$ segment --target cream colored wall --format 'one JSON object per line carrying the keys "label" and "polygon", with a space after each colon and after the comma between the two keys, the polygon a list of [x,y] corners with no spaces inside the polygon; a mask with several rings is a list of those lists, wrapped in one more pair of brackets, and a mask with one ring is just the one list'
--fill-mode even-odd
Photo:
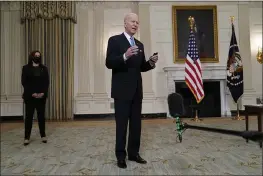
{"label": "cream colored wall", "polygon": [[[149,56],[151,47],[150,37],[149,8],[143,5],[139,7],[137,3],[129,2],[110,2],[96,3],[96,4],[89,2],[80,2],[78,5],[78,23],[76,26],[76,44],[78,47],[76,48],[75,71],[76,69],[75,76],[75,114],[89,114],[114,113],[112,105],[113,101],[110,97],[111,91],[111,71],[105,67],[105,56],[108,38],[113,35],[122,33],[124,29],[123,26],[123,18],[126,13],[133,12],[140,14],[141,18],[141,25],[140,32],[135,36],[144,42],[145,46],[146,55]],[[151,113],[166,112],[164,100],[154,95],[152,83],[152,72],[143,74],[144,97],[143,106],[143,113]]]}
{"label": "cream colored wall", "polygon": [[22,27],[20,24],[20,3],[14,2],[1,2],[1,9],[0,13],[1,21],[1,50],[0,54],[1,58],[1,103],[0,102],[1,110],[1,116],[18,116],[23,115],[23,108],[21,95],[22,89],[20,80],[21,76],[21,70],[25,60],[24,55],[23,38],[24,32]]}
{"label": "cream colored wall", "polygon": [[253,87],[256,91],[256,96],[261,97],[262,97],[262,74],[263,76],[262,69],[262,64],[259,64],[256,59],[256,55],[259,47],[263,48],[262,47],[262,3],[258,2],[253,2],[255,3],[251,3],[250,8],[250,16],[249,14],[250,20],[250,32],[251,38],[250,36],[251,48],[251,54],[252,74],[252,83]]}
{"label": "cream colored wall", "polygon": [[[166,66],[173,66],[172,30],[171,21],[171,10],[173,2],[144,2],[139,4],[128,2],[110,2],[95,5],[89,2],[80,2],[78,5],[78,24],[76,25],[75,42],[75,70],[74,74],[75,80],[75,93],[74,103],[75,113],[80,114],[113,113],[110,95],[110,86],[111,72],[105,66],[105,55],[107,43],[109,36],[123,32],[123,17],[125,13],[132,11],[139,13],[141,23],[139,32],[137,36],[145,45],[146,56],[148,57],[153,53],[158,51],[160,56],[159,62],[156,69],[143,75],[144,92],[145,98],[143,104],[143,113],[159,113],[166,112],[167,108],[166,102],[167,90],[166,78],[163,69]],[[223,2],[217,3],[218,7],[219,54],[220,62],[216,65],[223,66],[226,64],[230,37],[231,33],[229,21],[229,16],[234,15],[235,17],[236,32],[245,69],[245,94],[241,103],[251,103],[255,102],[255,97],[262,94],[262,66],[257,63],[255,57],[257,48],[254,38],[260,39],[258,43],[262,43],[262,37],[256,37],[262,35],[262,13],[261,6],[257,4],[253,4],[232,2]],[[15,2],[1,2],[1,116],[7,116],[22,115],[23,113],[21,94],[22,87],[20,82],[21,68],[24,63],[24,49],[23,28],[20,23],[20,10],[19,3]],[[235,108],[230,96],[228,100],[231,110]]]}

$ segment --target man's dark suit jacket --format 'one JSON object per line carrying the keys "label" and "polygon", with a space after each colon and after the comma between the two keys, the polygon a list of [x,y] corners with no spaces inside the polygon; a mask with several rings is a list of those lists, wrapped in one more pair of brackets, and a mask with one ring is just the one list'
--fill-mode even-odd
{"label": "man's dark suit jacket", "polygon": [[128,59],[129,60],[124,61],[123,55],[127,50],[131,46],[123,32],[122,34],[113,36],[109,38],[108,42],[108,46],[106,56],[106,66],[108,69],[112,69],[112,78],[111,97],[115,99],[126,100],[132,100],[137,89],[140,98],[143,98],[143,90],[141,72],[145,72],[154,69],[145,58],[144,47],[142,43],[135,38],[135,43],[138,47],[139,51],[137,55],[134,55]]}
{"label": "man's dark suit jacket", "polygon": [[21,82],[23,86],[24,89],[23,94],[23,99],[26,100],[32,99],[32,94],[37,93],[44,93],[44,94],[43,98],[47,98],[48,94],[49,82],[49,76],[48,72],[47,67],[41,64],[40,66],[39,64],[40,74],[38,77],[34,76],[34,67],[29,64],[23,66],[22,71]]}

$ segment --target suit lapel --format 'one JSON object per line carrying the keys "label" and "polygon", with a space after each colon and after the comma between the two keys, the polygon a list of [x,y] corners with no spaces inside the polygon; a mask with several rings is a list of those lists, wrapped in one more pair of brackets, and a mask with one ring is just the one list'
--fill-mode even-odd
{"label": "suit lapel", "polygon": [[140,44],[136,38],[134,38],[135,44],[135,45],[139,47],[140,45]]}
{"label": "suit lapel", "polygon": [[123,46],[126,50],[127,49],[132,46],[130,44],[129,42],[123,32],[121,35]]}

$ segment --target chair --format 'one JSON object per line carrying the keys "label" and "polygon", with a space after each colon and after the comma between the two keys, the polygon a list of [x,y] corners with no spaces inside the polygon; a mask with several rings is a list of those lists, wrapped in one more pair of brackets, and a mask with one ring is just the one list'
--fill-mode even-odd
{"label": "chair", "polygon": [[184,107],[183,98],[179,93],[172,93],[168,95],[168,106],[170,115],[174,118],[183,116],[184,114],[185,116],[185,111]]}

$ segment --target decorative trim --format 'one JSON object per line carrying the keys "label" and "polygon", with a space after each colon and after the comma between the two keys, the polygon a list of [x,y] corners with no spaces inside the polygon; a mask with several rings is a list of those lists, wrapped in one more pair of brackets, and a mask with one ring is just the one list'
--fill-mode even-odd
{"label": "decorative trim", "polygon": [[251,2],[245,1],[238,1],[238,5],[249,5],[250,3]]}
{"label": "decorative trim", "polygon": [[132,8],[132,6],[138,6],[138,2],[94,2],[94,8],[97,8],[103,6],[105,8],[109,9],[109,8],[113,9],[128,8]]}
{"label": "decorative trim", "polygon": [[[114,120],[114,114],[112,113],[108,113],[110,114],[74,114],[74,118],[71,120],[67,120],[65,121],[70,121],[87,120]],[[168,118],[167,113],[154,113],[150,114],[142,114],[142,118],[143,120],[152,119],[166,119]],[[0,123],[11,122],[24,122],[23,117],[24,116],[0,116]],[[50,120],[46,119],[46,122],[50,122],[61,121],[59,120]],[[243,117],[245,111],[244,110],[240,110],[240,115],[242,115]],[[234,116],[236,115],[236,111],[232,110],[234,111],[231,111],[232,116]],[[184,118],[191,118],[189,117],[181,117]],[[201,117],[204,118],[206,117]],[[66,120],[62,120],[64,121]]]}
{"label": "decorative trim", "polygon": [[[205,80],[225,80],[226,78],[226,67],[221,65],[212,66],[210,65],[205,65],[205,64],[201,67],[203,67],[202,72],[204,81]],[[184,80],[185,78],[185,66],[181,65],[182,66],[171,66],[165,67],[163,68],[164,72],[167,72],[167,77],[169,82],[169,79],[174,78],[174,80]]]}
{"label": "decorative trim", "polygon": [[81,1],[80,2],[76,2],[79,7],[80,8],[85,9],[89,8],[94,10],[98,8],[108,9],[112,9],[129,8],[133,8],[133,6],[137,7],[139,4],[139,2],[128,2],[130,1],[124,2],[109,2],[101,1],[97,2]]}
{"label": "decorative trim", "polygon": [[[88,120],[88,119],[91,120],[99,120],[97,119],[104,120],[110,120],[114,119],[114,113],[110,113],[106,114],[74,114],[74,120],[85,120],[83,119]],[[165,113],[154,113],[150,114],[142,114],[142,119],[156,119],[154,118],[161,119],[165,119],[167,118],[167,114]]]}
{"label": "decorative trim", "polygon": [[[204,69],[202,70],[207,70],[211,71],[216,70],[224,70],[226,73],[226,66],[222,65],[209,65],[203,64]],[[185,65],[175,65],[171,66],[167,66],[162,69],[165,71],[185,71]]]}
{"label": "decorative trim", "polygon": [[263,1],[253,1],[249,2],[249,7],[252,8],[262,8],[263,3],[261,2]]}
{"label": "decorative trim", "polygon": [[21,8],[22,6],[21,13],[21,23],[23,23],[27,20],[33,20],[38,18],[49,19],[53,19],[57,17],[64,19],[69,19],[73,21],[75,23],[77,22],[76,11],[76,3],[74,2],[61,1],[59,2],[46,1],[44,2],[21,2]]}
{"label": "decorative trim", "polygon": [[2,0],[0,7],[2,12],[3,11],[19,11],[20,9],[20,2],[19,1],[17,2],[3,1]]}
{"label": "decorative trim", "polygon": [[244,88],[243,98],[244,97],[250,97],[251,98],[256,96],[256,90],[255,92],[254,88],[248,89]]}
{"label": "decorative trim", "polygon": [[23,116],[0,116],[0,123],[6,122],[17,121],[24,121],[23,118]]}
{"label": "decorative trim", "polygon": [[75,97],[75,101],[82,100],[82,101],[85,100],[83,101],[88,100],[92,100],[93,97],[91,93],[77,93],[77,95]]}
{"label": "decorative trim", "polygon": [[103,100],[108,101],[112,99],[110,98],[109,98],[107,93],[94,93],[93,96],[93,100],[96,100],[94,101],[99,100]]}
{"label": "decorative trim", "polygon": [[143,100],[156,100],[157,99],[154,94],[154,92],[143,92]]}
{"label": "decorative trim", "polygon": [[22,103],[25,101],[22,99],[22,95],[20,95],[20,97],[9,95],[1,95],[1,98],[0,99],[2,104],[5,103]]}

